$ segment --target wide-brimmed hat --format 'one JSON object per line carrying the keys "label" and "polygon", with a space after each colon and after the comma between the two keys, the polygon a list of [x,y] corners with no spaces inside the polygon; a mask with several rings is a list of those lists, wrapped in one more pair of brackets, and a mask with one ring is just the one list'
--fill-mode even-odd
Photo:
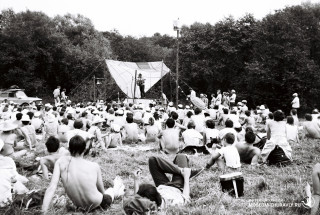
{"label": "wide-brimmed hat", "polygon": [[21,119],[21,121],[30,121],[30,119],[29,115],[25,114],[24,114]]}
{"label": "wide-brimmed hat", "polygon": [[183,108],[183,105],[181,104],[178,105],[179,108]]}
{"label": "wide-brimmed hat", "polygon": [[266,109],[264,105],[261,105],[259,109],[261,110],[265,110]]}
{"label": "wide-brimmed hat", "polygon": [[0,124],[0,131],[10,131],[16,129],[18,126],[11,121],[8,120],[4,121],[4,122]]}
{"label": "wide-brimmed hat", "polygon": [[168,104],[170,107],[173,106],[173,102],[169,102],[169,104]]}

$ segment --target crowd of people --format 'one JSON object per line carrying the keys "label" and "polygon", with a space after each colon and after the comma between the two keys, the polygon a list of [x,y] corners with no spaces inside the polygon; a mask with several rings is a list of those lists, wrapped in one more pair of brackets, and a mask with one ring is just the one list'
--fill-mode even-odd
{"label": "crowd of people", "polygon": [[[66,98],[60,99],[60,86],[54,92],[55,105],[37,105],[33,103],[28,106],[21,107],[9,101],[4,101],[0,107],[1,120],[0,125],[0,193],[5,193],[0,198],[0,207],[7,206],[12,200],[12,193],[25,193],[29,190],[24,185],[27,179],[18,173],[15,162],[22,157],[34,152],[40,144],[45,145],[47,151],[47,155],[39,159],[39,171],[45,180],[51,180],[50,184],[45,193],[42,207],[43,213],[48,211],[60,178],[67,195],[76,207],[85,211],[91,211],[98,208],[107,209],[112,203],[114,199],[124,194],[124,185],[121,177],[115,177],[114,186],[105,190],[99,165],[86,159],[87,156],[99,156],[100,152],[127,145],[136,145],[149,143],[158,149],[161,154],[177,154],[172,162],[156,155],[148,158],[149,170],[155,184],[139,184],[140,171],[134,172],[134,195],[124,201],[124,209],[127,214],[131,214],[149,210],[157,210],[172,205],[181,205],[190,201],[190,193],[189,180],[195,177],[211,167],[216,163],[218,168],[225,173],[240,171],[243,163],[249,164],[254,168],[261,165],[275,165],[282,166],[289,165],[292,161],[292,144],[298,144],[303,137],[320,138],[320,115],[318,109],[305,116],[306,120],[302,125],[297,116],[297,109],[293,108],[287,118],[281,110],[271,112],[265,103],[249,110],[246,99],[236,103],[236,93],[233,89],[230,95],[219,90],[210,103],[205,95],[200,95],[200,99],[206,104],[208,108],[202,109],[191,104],[187,105],[179,104],[176,109],[171,101],[166,107],[153,102],[148,105],[97,101],[98,102],[74,103]],[[188,154],[194,154],[207,152],[211,155],[201,169],[190,168]],[[318,173],[314,178],[314,189],[317,195],[320,188]],[[315,173],[320,170],[319,165],[315,167]],[[172,174],[171,180],[165,174]]]}

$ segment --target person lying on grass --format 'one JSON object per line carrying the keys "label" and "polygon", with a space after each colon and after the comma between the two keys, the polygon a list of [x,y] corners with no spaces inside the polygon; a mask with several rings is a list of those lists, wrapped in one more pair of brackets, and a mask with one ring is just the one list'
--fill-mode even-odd
{"label": "person lying on grass", "polygon": [[256,136],[253,132],[249,131],[250,132],[246,132],[245,137],[245,142],[239,142],[235,144],[235,146],[237,149],[240,156],[240,158],[241,162],[248,163],[254,166],[257,165],[258,165],[258,159],[260,156],[261,151],[260,150],[259,148],[253,146],[254,141],[255,143]]}
{"label": "person lying on grass", "polygon": [[60,143],[58,139],[56,137],[52,136],[50,136],[46,142],[45,144],[47,149],[49,153],[50,154],[46,156],[41,158],[40,160],[41,170],[42,168],[43,177],[48,180],[49,179],[48,174],[48,172],[53,172],[53,169],[56,162],[59,158],[66,155],[70,155],[69,151],[67,150],[63,147],[59,148],[60,147]]}
{"label": "person lying on grass", "polygon": [[226,166],[227,167],[234,170],[241,167],[240,158],[237,148],[233,145],[235,141],[235,135],[232,133],[228,133],[223,137],[222,141],[223,147],[219,149],[214,151],[210,160],[206,165],[206,169],[209,169],[216,161],[219,168],[219,169],[224,170]]}
{"label": "person lying on grass", "polygon": [[84,159],[83,157],[86,147],[86,143],[82,137],[77,135],[70,139],[69,145],[69,149],[71,156],[63,156],[56,161],[51,181],[44,197],[42,208],[43,213],[46,214],[48,210],[56,189],[60,178],[67,194],[76,207],[85,211],[90,211],[97,208],[107,209],[115,198],[124,194],[124,186],[121,179],[117,177],[114,182],[114,187],[106,190],[104,188],[101,170],[98,164]]}
{"label": "person lying on grass", "polygon": [[[175,158],[173,162],[170,162],[161,157],[151,156],[148,161],[150,173],[151,173],[155,186],[151,184],[140,184],[140,179],[141,171],[136,171],[134,175],[134,194],[136,195],[125,200],[124,207],[126,214],[144,214],[145,212],[160,209],[164,209],[169,206],[183,205],[190,202],[190,187],[189,180],[199,175],[205,168],[195,169],[191,169],[189,166],[189,161],[187,156],[183,154],[178,154]],[[172,180],[170,181],[166,174],[172,174]]]}

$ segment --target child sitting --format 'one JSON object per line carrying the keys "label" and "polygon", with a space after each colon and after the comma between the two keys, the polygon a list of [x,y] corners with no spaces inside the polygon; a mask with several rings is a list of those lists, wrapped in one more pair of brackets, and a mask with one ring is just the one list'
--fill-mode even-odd
{"label": "child sitting", "polygon": [[[112,124],[111,128],[111,132],[108,136],[106,140],[105,146],[104,148],[105,152],[108,148],[115,148],[122,145],[122,141],[120,131],[120,126],[117,124]],[[103,149],[103,144],[102,147]]]}
{"label": "child sitting", "polygon": [[234,170],[240,167],[241,167],[240,158],[240,156],[237,149],[233,144],[235,141],[235,135],[232,133],[228,133],[223,137],[222,142],[224,146],[224,147],[215,151],[212,156],[210,160],[206,165],[206,169],[209,169],[216,161],[218,166],[221,170],[225,170],[225,166]]}
{"label": "child sitting", "polygon": [[60,143],[58,139],[56,137],[52,136],[50,136],[46,142],[45,144],[47,148],[49,155],[46,156],[41,158],[40,160],[41,170],[42,168],[43,177],[48,180],[49,179],[48,175],[48,171],[50,171],[52,173],[54,168],[55,162],[62,156],[68,156],[70,152],[63,147],[59,148],[60,147]]}
{"label": "child sitting", "polygon": [[294,125],[294,118],[292,116],[288,116],[287,119],[286,129],[287,139],[289,143],[297,143],[301,142],[299,141],[298,130],[298,126],[296,125]]}

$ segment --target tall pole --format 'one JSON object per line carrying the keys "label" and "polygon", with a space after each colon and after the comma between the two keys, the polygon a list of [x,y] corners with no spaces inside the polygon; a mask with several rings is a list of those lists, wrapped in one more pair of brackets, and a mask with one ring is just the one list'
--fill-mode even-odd
{"label": "tall pole", "polygon": [[161,98],[160,96],[161,100],[162,106],[163,104],[163,95],[162,97],[163,93],[163,61],[162,59],[161,73]]}
{"label": "tall pole", "polygon": [[96,92],[95,81],[96,79],[94,74],[93,79],[93,89],[94,97],[93,101],[95,102],[96,98]]}
{"label": "tall pole", "polygon": [[136,82],[137,70],[135,70],[135,74],[134,85],[134,91],[133,100],[133,104],[135,102],[135,98],[136,88]]}
{"label": "tall pole", "polygon": [[179,28],[177,28],[177,46],[176,61],[176,108],[178,108],[179,98],[178,93],[179,95],[179,82],[178,84],[179,76]]}

